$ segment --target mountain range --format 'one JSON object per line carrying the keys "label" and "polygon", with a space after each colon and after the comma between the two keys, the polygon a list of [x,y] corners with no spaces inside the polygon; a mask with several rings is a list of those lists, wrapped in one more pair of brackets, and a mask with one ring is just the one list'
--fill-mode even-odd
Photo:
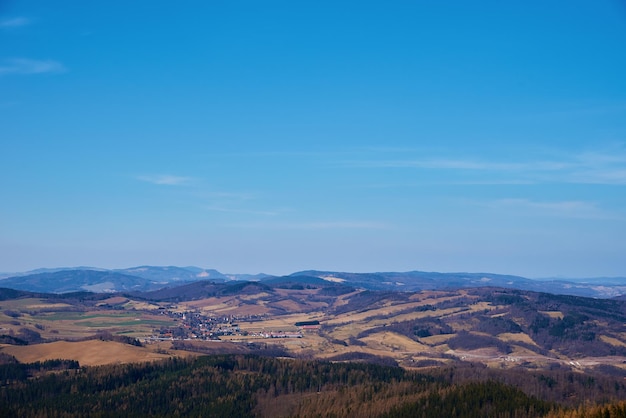
{"label": "mountain range", "polygon": [[149,291],[205,280],[216,282],[241,281],[266,282],[321,280],[332,282],[354,288],[373,290],[404,291],[411,292],[423,290],[441,290],[457,288],[495,287],[599,298],[610,298],[626,295],[626,277],[575,279],[530,279],[520,276],[489,273],[450,273],[415,271],[403,272],[352,273],[348,272],[310,270],[297,272],[284,276],[237,274],[225,274],[213,269],[194,267],[160,266],[139,266],[125,269],[105,269],[90,267],[39,269],[22,273],[0,274],[0,287],[36,292],[63,293],[82,291],[98,292]]}

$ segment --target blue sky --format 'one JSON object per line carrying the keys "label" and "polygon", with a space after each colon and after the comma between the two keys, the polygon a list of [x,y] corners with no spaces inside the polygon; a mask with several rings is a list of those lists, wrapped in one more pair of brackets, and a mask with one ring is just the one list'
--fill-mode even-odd
{"label": "blue sky", "polygon": [[104,2],[17,0],[0,2],[0,271],[11,272],[43,267],[88,265],[115,269],[137,265],[195,265],[227,272],[284,274],[305,269],[355,271],[482,271],[540,277],[626,276],[626,1],[402,1],[380,2],[272,1]]}

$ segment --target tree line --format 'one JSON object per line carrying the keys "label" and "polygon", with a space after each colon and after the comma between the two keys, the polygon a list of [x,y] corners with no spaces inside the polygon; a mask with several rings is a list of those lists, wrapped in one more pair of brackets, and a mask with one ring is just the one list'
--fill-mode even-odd
{"label": "tree line", "polygon": [[495,370],[469,364],[441,367],[419,372],[395,367],[365,363],[341,363],[244,355],[216,355],[185,359],[172,358],[157,362],[79,368],[78,364],[60,360],[29,365],[9,363],[0,366],[0,374],[5,370],[17,370],[16,366],[40,372],[35,376],[29,372],[4,376],[0,383],[0,410],[3,416],[36,417],[42,416],[57,417],[89,416],[98,417],[128,416],[267,417],[438,417],[446,416],[469,417],[548,417],[552,418],[593,416],[604,417],[621,417],[626,409],[626,392],[621,378],[578,375],[561,370],[540,372]]}

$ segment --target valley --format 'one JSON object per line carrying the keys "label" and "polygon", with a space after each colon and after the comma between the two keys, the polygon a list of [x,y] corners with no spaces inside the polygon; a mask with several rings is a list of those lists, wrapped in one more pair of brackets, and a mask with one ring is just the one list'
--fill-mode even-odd
{"label": "valley", "polygon": [[[461,404],[464,416],[505,416],[586,417],[626,410],[626,300],[598,299],[498,287],[470,287],[399,292],[358,287],[341,280],[325,280],[305,275],[258,281],[201,280],[149,291],[46,293],[0,288],[0,406],[19,416],[32,416],[52,410],[83,416],[96,408],[131,408],[137,416],[184,414],[203,416],[209,411],[217,416],[367,416],[452,416]],[[161,395],[145,397],[146,390]]]}
{"label": "valley", "polygon": [[626,301],[594,299],[499,288],[474,288],[412,292],[395,292],[358,289],[336,282],[320,282],[296,277],[274,283],[201,281],[151,292],[40,294],[5,290],[0,301],[1,353],[15,356],[21,363],[59,358],[70,358],[86,365],[130,362],[207,353],[264,353],[289,357],[338,361],[364,361],[398,365],[409,369],[448,365],[465,361],[476,362],[498,369],[549,369],[557,367],[574,370],[602,370],[626,376]]}

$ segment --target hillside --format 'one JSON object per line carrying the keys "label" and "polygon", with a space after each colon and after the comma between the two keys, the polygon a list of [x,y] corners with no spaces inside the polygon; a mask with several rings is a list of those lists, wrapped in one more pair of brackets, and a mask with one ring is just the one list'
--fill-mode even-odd
{"label": "hillside", "polygon": [[[484,287],[408,292],[355,288],[339,278],[324,279],[306,274],[267,279],[261,282],[237,281],[198,281],[148,292],[91,293],[87,292],[56,294],[0,289],[0,363],[7,362],[6,373],[46,373],[43,364],[54,366],[59,358],[87,365],[109,365],[106,373],[118,373],[124,383],[112,392],[102,388],[97,398],[74,398],[74,408],[93,408],[93,402],[109,402],[123,392],[134,393],[149,382],[123,380],[134,370],[151,370],[151,384],[168,381],[164,387],[190,384],[205,387],[213,369],[203,369],[201,378],[188,362],[175,363],[183,369],[169,376],[169,367],[135,365],[126,370],[119,363],[141,363],[202,355],[237,355],[220,364],[236,364],[241,372],[219,377],[248,407],[239,411],[241,404],[222,399],[194,398],[202,408],[225,408],[225,416],[236,409],[245,416],[305,415],[333,413],[337,416],[354,416],[355,411],[379,411],[374,416],[419,416],[424,409],[448,416],[450,402],[477,401],[465,407],[477,417],[520,407],[517,416],[565,416],[584,405],[601,412],[622,406],[592,407],[626,400],[626,332],[626,300],[597,299],[494,287]],[[415,376],[403,383],[398,376],[391,382],[370,381],[333,383],[337,372],[362,377],[363,363],[389,374],[422,372],[415,387]],[[299,376],[306,367],[316,368],[311,361],[337,365],[337,370],[307,386]],[[258,360],[266,367],[287,368],[279,383],[271,381],[276,372],[249,368]],[[0,389],[0,404],[3,396],[28,396],[19,385]],[[258,373],[254,391],[238,385]],[[258,357],[291,358],[288,363],[273,364]],[[35,391],[49,390],[53,399],[59,396],[51,386],[34,387]],[[89,370],[81,386],[94,384]],[[183,368],[196,377],[185,380]],[[262,381],[271,389],[258,391]],[[426,382],[439,382],[433,386],[420,386]]]}
{"label": "hillside", "polygon": [[[53,360],[58,358],[61,352],[63,357],[78,361],[80,365],[89,366],[117,363],[135,363],[169,358],[172,354],[160,353],[144,348],[118,342],[95,339],[90,340],[69,342],[70,341],[61,341],[23,346],[12,346],[6,345],[0,349],[2,353],[13,356],[23,363],[32,363],[38,361]],[[117,361],[112,361],[113,357]]]}
{"label": "hillside", "polygon": [[158,342],[172,348],[203,352],[215,352],[212,341],[232,342],[243,347],[263,347],[271,352],[304,358],[373,361],[413,368],[449,364],[468,360],[499,368],[603,370],[608,373],[626,376],[626,334],[623,329],[626,318],[626,301],[588,298],[491,287],[413,292],[398,292],[355,289],[343,283],[306,276],[296,276],[257,282],[222,282],[202,281],[150,292],[125,292],[114,294],[77,293],[60,295],[8,290],[0,291],[0,342],[7,344],[39,344],[46,341],[83,339],[100,332],[136,338],[149,345]]}
{"label": "hillside", "polygon": [[369,417],[373,418],[412,417],[544,417],[548,418],[571,417],[621,417],[625,410],[626,386],[621,378],[559,371],[530,371],[522,373],[505,370],[492,370],[465,364],[454,367],[433,368],[419,372],[381,365],[282,359],[245,355],[218,355],[189,359],[172,358],[152,363],[112,365],[79,369],[75,362],[51,361],[30,364],[0,363],[0,409],[8,416],[32,417],[41,416],[130,416],[297,417]]}

